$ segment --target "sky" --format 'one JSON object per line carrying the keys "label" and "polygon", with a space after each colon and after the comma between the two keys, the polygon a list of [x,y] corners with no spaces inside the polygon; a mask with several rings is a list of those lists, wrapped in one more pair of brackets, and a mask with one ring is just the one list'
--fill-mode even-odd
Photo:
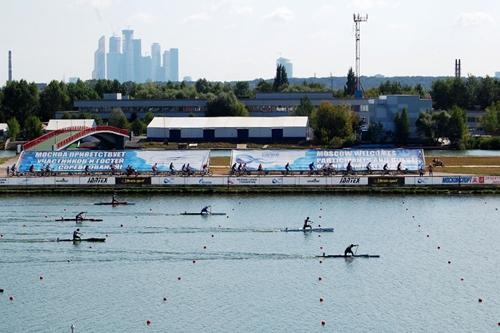
{"label": "sky", "polygon": [[13,78],[41,82],[78,77],[89,80],[93,66],[93,54],[100,36],[121,35],[121,29],[134,28],[134,37],[142,39],[143,54],[150,54],[150,44],[157,41],[163,48],[179,48],[180,77],[190,76],[194,79],[202,78],[224,81],[274,77],[276,58],[282,56],[292,60],[295,77],[345,76],[350,66],[354,67],[355,50],[353,13],[368,14],[368,21],[361,26],[361,71],[363,75],[397,76],[401,75],[452,76],[454,72],[454,58],[462,59],[462,75],[491,76],[500,69],[500,1],[495,0],[211,0],[0,0],[0,82],[6,82],[8,49],[13,51]]}

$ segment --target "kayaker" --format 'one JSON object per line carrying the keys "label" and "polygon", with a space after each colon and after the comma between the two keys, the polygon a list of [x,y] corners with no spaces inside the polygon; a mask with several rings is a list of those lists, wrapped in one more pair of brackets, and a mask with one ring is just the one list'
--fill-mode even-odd
{"label": "kayaker", "polygon": [[80,236],[82,235],[79,231],[79,229],[76,229],[73,233],[73,241],[76,241],[81,240]]}
{"label": "kayaker", "polygon": [[115,192],[112,196],[112,204],[114,205],[118,203],[118,199],[117,201],[116,196]]}
{"label": "kayaker", "polygon": [[78,222],[79,221],[83,220],[85,212],[81,212],[77,214],[75,218]]}
{"label": "kayaker", "polygon": [[311,222],[309,217],[307,217],[304,221],[303,230],[306,230],[307,228],[312,229],[312,227],[310,223],[313,223]]}
{"label": "kayaker", "polygon": [[285,166],[286,173],[289,173],[291,169],[290,170],[290,165],[288,161]]}
{"label": "kayaker", "polygon": [[207,215],[211,213],[210,212],[209,210],[211,206],[206,206],[201,210],[201,214],[203,215]]}
{"label": "kayaker", "polygon": [[360,245],[351,244],[345,249],[344,254],[346,256],[348,256],[348,254],[353,255],[354,255],[353,251],[352,250],[353,247],[357,247]]}

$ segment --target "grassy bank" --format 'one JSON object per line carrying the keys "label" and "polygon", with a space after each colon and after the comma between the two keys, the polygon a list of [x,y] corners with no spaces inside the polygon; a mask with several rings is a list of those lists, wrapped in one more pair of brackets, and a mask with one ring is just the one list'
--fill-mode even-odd
{"label": "grassy bank", "polygon": [[455,156],[451,157],[437,156],[426,156],[426,166],[431,163],[433,158],[437,158],[444,162],[445,166],[443,167],[436,167],[433,171],[438,172],[457,174],[491,175],[500,176],[500,156],[485,157],[471,156],[461,156],[459,157]]}

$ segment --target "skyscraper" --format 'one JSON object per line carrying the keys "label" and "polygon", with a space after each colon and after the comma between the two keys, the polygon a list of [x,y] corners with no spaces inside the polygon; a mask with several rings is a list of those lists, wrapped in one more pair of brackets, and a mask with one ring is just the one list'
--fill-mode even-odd
{"label": "skyscraper", "polygon": [[133,37],[133,30],[127,29],[122,30],[123,42],[122,48],[123,58],[123,68],[122,72],[124,77],[122,77],[123,81],[134,81],[135,77],[134,76],[135,72],[134,65],[134,54],[133,41],[132,43]]}
{"label": "skyscraper", "polygon": [[159,43],[153,43],[151,47],[151,76],[152,80],[156,82],[165,80],[164,79],[164,75],[162,75],[161,66],[162,59],[161,58],[161,47]]}
{"label": "skyscraper", "polygon": [[107,55],[107,78],[110,80],[114,80],[123,81],[122,70],[123,65],[122,65],[121,42],[121,38],[116,36],[109,37],[109,51]]}
{"label": "skyscraper", "polygon": [[142,44],[141,39],[132,39],[133,61],[133,81],[141,83],[144,82],[144,78],[142,64]]}
{"label": "skyscraper", "polygon": [[94,56],[94,69],[92,73],[92,79],[105,79],[106,77],[105,54],[105,36],[101,36],[98,42],[98,49],[95,51]]}
{"label": "skyscraper", "polygon": [[293,65],[290,60],[282,57],[281,57],[276,60],[276,66],[280,65],[284,66],[288,78],[292,78],[293,76]]}
{"label": "skyscraper", "polygon": [[179,80],[179,52],[177,48],[171,48],[169,52],[169,67],[168,65],[170,77],[169,75],[169,80],[173,82],[178,82]]}

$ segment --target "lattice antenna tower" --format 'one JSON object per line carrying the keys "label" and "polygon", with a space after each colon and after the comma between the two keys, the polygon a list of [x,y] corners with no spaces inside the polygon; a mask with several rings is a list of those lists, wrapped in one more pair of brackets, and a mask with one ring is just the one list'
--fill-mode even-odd
{"label": "lattice antenna tower", "polygon": [[366,22],[368,19],[368,15],[363,16],[359,14],[353,14],[353,18],[355,25],[355,29],[356,63],[355,67],[356,83],[356,88],[355,97],[362,97],[362,92],[360,78],[361,75],[360,72],[360,27],[362,22]]}

